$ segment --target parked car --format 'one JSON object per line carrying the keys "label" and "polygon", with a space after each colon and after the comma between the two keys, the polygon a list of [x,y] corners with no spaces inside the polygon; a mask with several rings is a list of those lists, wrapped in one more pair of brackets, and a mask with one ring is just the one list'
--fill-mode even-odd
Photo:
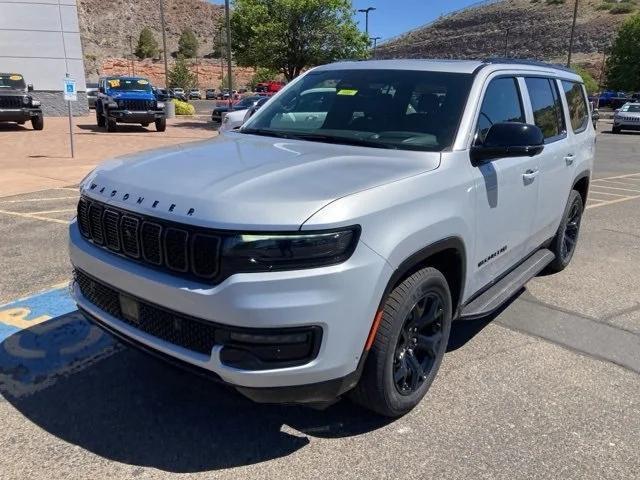
{"label": "parked car", "polygon": [[[576,247],[593,164],[595,134],[581,77],[569,70],[537,62],[392,60],[336,63],[312,69],[286,87],[238,130],[207,141],[143,153],[96,168],[82,183],[77,218],[70,223],[70,257],[76,273],[71,292],[86,318],[143,350],[151,351],[230,385],[255,401],[323,404],[347,393],[357,403],[392,418],[407,413],[422,399],[434,379],[447,348],[452,321],[484,318],[499,308],[539,271],[559,272],[570,263]],[[310,113],[303,92],[335,85],[333,99]]]}
{"label": "parked car", "polygon": [[172,88],[171,91],[172,98],[174,98],[181,101],[186,101],[188,100],[187,96],[182,88]]}
{"label": "parked car", "polygon": [[[231,109],[232,111],[239,110],[245,110],[250,107],[254,105],[261,97],[257,96],[250,96],[242,99],[236,103],[232,105]],[[213,109],[211,118],[212,122],[217,123],[221,123],[222,121],[223,114],[230,110],[228,104],[223,104],[217,106]]]}
{"label": "parked car", "polygon": [[30,121],[34,130],[42,130],[44,125],[43,116],[41,108],[40,101],[35,99],[29,93],[33,91],[33,86],[30,84],[26,86],[23,75],[16,73],[0,73],[0,122],[14,122],[20,125],[24,125],[28,121]]}
{"label": "parked car", "polygon": [[634,103],[628,102],[619,109],[615,111],[612,129],[612,133],[619,133],[624,130],[640,131],[640,102]]}
{"label": "parked car", "polygon": [[94,109],[95,107],[95,102],[98,94],[98,90],[99,86],[98,83],[86,83],[86,92],[88,103],[89,109]]}
{"label": "parked car", "polygon": [[625,92],[617,91],[604,91],[599,95],[598,102],[600,108],[605,107],[609,107],[614,109],[619,108],[627,102],[629,101],[630,97]]}
{"label": "parked car", "polygon": [[267,97],[263,97],[258,100],[250,107],[247,109],[228,112],[223,116],[222,123],[219,128],[220,132],[235,130],[241,127],[244,122],[245,122],[270,99]]}
{"label": "parked car", "polygon": [[164,102],[172,98],[171,93],[171,91],[166,89],[160,88],[153,88],[153,92],[158,100]]}
{"label": "parked car", "polygon": [[166,115],[164,102],[156,98],[148,79],[141,77],[106,77],[100,80],[99,92],[96,102],[96,122],[99,127],[105,127],[108,132],[114,132],[117,128],[117,123],[139,124],[146,128],[151,123],[155,123],[156,130],[162,132],[166,130]]}
{"label": "parked car", "polygon": [[188,94],[189,99],[195,99],[200,100],[202,97],[202,95],[199,89],[195,88],[189,91],[189,96]]}
{"label": "parked car", "polygon": [[205,93],[205,97],[207,100],[212,99],[216,99],[217,97],[217,95],[215,89],[207,89]]}

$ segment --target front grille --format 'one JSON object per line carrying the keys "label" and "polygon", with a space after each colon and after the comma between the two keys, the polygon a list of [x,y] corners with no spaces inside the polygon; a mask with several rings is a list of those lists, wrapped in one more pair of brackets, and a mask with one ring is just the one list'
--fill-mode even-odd
{"label": "front grille", "polygon": [[81,234],[95,245],[152,267],[164,270],[171,274],[211,283],[219,271],[219,252],[220,240],[218,236],[205,233],[198,227],[171,222],[139,215],[103,204],[81,196],[77,210],[78,223]]}
{"label": "front grille", "polygon": [[151,110],[155,109],[155,100],[146,100],[126,99],[122,99],[117,102],[120,108],[125,110],[140,111],[144,111]]}
{"label": "front grille", "polygon": [[120,307],[120,292],[97,281],[80,271],[75,270],[75,279],[82,294],[89,302],[119,320],[137,329],[163,340],[186,349],[204,354],[209,355],[216,342],[216,325],[212,323],[206,323],[138,300],[138,320],[125,318]]}
{"label": "front grille", "polygon": [[0,108],[15,109],[23,107],[23,102],[22,97],[18,96],[0,96]]}

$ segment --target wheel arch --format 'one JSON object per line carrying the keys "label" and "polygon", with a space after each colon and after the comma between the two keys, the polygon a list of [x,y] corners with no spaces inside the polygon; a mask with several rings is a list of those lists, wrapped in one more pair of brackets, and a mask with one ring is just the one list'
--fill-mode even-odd
{"label": "wheel arch", "polygon": [[383,304],[388,294],[402,281],[420,269],[427,267],[433,267],[437,269],[445,276],[451,292],[454,317],[456,316],[463,297],[466,274],[466,250],[464,242],[460,237],[452,236],[432,243],[412,254],[400,263],[387,283],[381,303]]}
{"label": "wheel arch", "polygon": [[582,197],[583,205],[586,205],[588,194],[590,182],[590,170],[585,170],[576,176],[573,182],[572,189],[578,191]]}

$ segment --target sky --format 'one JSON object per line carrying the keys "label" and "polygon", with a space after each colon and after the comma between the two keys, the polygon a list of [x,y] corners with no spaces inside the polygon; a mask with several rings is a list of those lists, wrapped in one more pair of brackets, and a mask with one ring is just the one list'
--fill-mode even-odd
{"label": "sky", "polygon": [[[418,27],[438,18],[440,15],[463,8],[477,2],[479,0],[352,0],[355,9],[362,9],[373,6],[376,10],[369,13],[369,36],[374,37],[379,36],[383,41],[412,29]],[[364,14],[358,13],[356,19],[363,31],[365,28]],[[225,0],[208,0],[212,3],[222,4]]]}

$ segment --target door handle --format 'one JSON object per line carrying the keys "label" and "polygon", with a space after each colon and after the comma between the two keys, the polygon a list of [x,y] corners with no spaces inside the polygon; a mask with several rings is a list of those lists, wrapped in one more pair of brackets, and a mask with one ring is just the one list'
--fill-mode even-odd
{"label": "door handle", "polygon": [[538,169],[527,169],[523,174],[523,178],[526,180],[534,180],[537,175],[538,175],[539,171]]}
{"label": "door handle", "polygon": [[571,166],[574,162],[575,160],[575,156],[572,154],[570,154],[564,157],[564,159],[567,166]]}

